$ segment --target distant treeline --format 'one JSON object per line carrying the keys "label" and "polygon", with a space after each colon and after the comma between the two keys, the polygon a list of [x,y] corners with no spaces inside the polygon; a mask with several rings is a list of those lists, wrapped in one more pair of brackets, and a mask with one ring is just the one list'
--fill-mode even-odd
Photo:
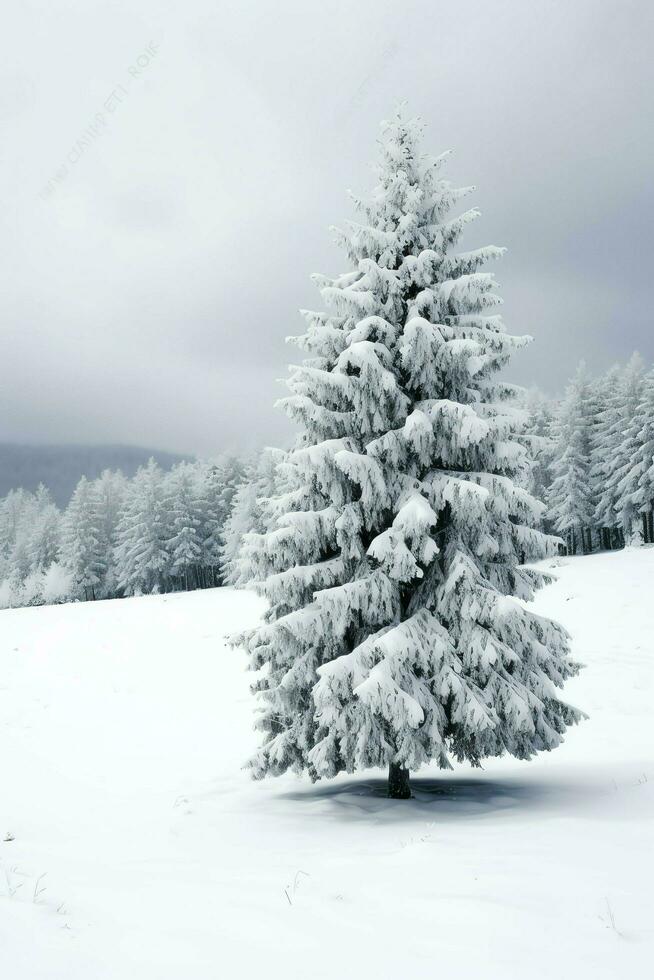
{"label": "distant treeline", "polygon": [[[0,608],[54,602],[96,599],[211,587],[224,584],[245,585],[251,576],[241,556],[244,536],[272,531],[285,512],[283,451],[267,450],[252,459],[224,457],[214,461],[179,462],[167,473],[152,459],[129,480],[119,471],[106,470],[96,479],[81,478],[67,507],[61,511],[44,485],[33,492],[12,489],[0,502]],[[654,542],[654,371],[646,372],[641,358],[635,354],[625,367],[616,366],[599,378],[591,378],[582,364],[560,400],[549,399],[537,391],[526,394],[523,406],[524,434],[533,464],[522,482],[543,504],[542,528],[561,537],[566,553],[574,554]]]}
{"label": "distant treeline", "polygon": [[622,547],[626,544],[654,543],[654,370],[646,371],[641,357],[635,353],[625,367],[615,366],[598,378],[590,377],[584,365],[580,365],[563,398],[557,402],[533,392],[527,402],[528,416],[527,435],[531,442],[534,461],[532,492],[548,505],[543,517],[545,528],[563,537],[567,553],[575,554]]}
{"label": "distant treeline", "polygon": [[89,599],[203,588],[222,584],[224,559],[223,530],[237,492],[252,465],[232,457],[209,462],[180,462],[166,474],[153,459],[129,480],[121,472],[106,470],[98,479],[81,478],[66,509],[62,512],[54,502],[48,489],[41,485],[34,493],[21,489],[13,490],[0,501],[0,607]]}

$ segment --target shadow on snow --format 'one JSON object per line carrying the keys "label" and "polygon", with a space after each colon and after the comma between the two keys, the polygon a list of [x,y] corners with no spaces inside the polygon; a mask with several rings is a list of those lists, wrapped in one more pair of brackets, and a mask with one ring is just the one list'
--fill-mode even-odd
{"label": "shadow on snow", "polygon": [[405,821],[414,817],[422,822],[425,818],[442,820],[481,817],[504,811],[523,811],[535,810],[563,815],[577,813],[581,807],[595,809],[598,817],[603,815],[600,800],[613,795],[614,788],[607,780],[593,781],[586,774],[585,778],[557,781],[549,779],[517,778],[502,779],[464,776],[411,777],[413,799],[404,801],[390,800],[387,796],[387,780],[383,778],[351,778],[305,786],[278,794],[278,799],[292,800],[305,805],[323,804],[320,814],[336,817],[358,811],[367,816],[377,816],[382,820],[397,818]]}

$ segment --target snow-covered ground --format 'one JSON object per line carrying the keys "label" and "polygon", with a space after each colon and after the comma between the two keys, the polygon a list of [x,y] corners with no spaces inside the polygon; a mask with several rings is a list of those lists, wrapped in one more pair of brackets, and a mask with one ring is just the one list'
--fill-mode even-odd
{"label": "snow-covered ground", "polygon": [[654,953],[653,865],[654,765],[652,686],[654,667],[654,548],[556,562],[559,580],[540,594],[535,608],[562,621],[573,634],[575,655],[588,667],[567,689],[568,698],[590,714],[558,751],[529,763],[496,759],[482,771],[426,772],[414,779],[415,801],[386,801],[383,776],[377,773],[315,785],[294,776],[254,784],[240,767],[253,745],[252,704],[242,655],[224,646],[224,634],[254,622],[263,607],[254,596],[229,590],[0,612],[0,977],[15,980],[162,980],[170,978],[397,978],[409,975],[499,978],[636,978],[648,974]]}

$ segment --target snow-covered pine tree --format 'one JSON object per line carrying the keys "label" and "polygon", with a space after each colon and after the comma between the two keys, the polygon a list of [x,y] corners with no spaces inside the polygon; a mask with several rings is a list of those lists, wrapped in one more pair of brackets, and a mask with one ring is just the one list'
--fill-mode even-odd
{"label": "snow-covered pine tree", "polygon": [[222,533],[222,576],[227,585],[241,586],[246,583],[248,576],[248,549],[244,539],[251,533],[259,535],[269,530],[271,526],[271,519],[266,509],[266,502],[274,495],[278,488],[277,467],[283,461],[285,454],[280,450],[265,448],[246,469],[244,481],[237,490],[233,498],[230,514],[225,522]]}
{"label": "snow-covered pine tree", "polygon": [[163,490],[163,472],[154,459],[150,459],[147,465],[139,469],[131,482],[118,528],[115,555],[116,572],[119,588],[129,595],[166,590],[168,585],[170,568],[170,558],[167,548],[169,536],[168,523]]}
{"label": "snow-covered pine tree", "polygon": [[2,608],[22,605],[22,590],[23,584],[31,569],[31,557],[29,543],[30,534],[34,524],[35,509],[34,504],[34,495],[22,489],[11,490],[0,504],[0,569],[2,580]]}
{"label": "snow-covered pine tree", "polygon": [[202,587],[211,587],[220,584],[220,572],[222,539],[221,535],[226,515],[226,503],[223,496],[224,492],[223,470],[213,462],[197,462],[196,468],[199,504],[201,516],[200,534],[201,544],[200,583]]}
{"label": "snow-covered pine tree", "polygon": [[[532,464],[531,480],[528,488],[535,498],[542,501],[546,499],[552,479],[551,470],[554,448],[553,428],[554,424],[554,404],[539,389],[530,389],[526,394],[524,405],[527,416],[525,431],[522,437],[522,442],[527,448]],[[543,517],[544,529],[550,531],[545,513]]]}
{"label": "snow-covered pine tree", "polygon": [[108,597],[115,597],[118,592],[118,582],[115,555],[118,542],[118,530],[129,485],[127,479],[121,471],[113,471],[106,469],[94,482],[100,522],[101,545],[107,567],[103,583],[103,596]]}
{"label": "snow-covered pine tree", "polygon": [[44,571],[57,560],[59,554],[61,530],[61,515],[48,490],[41,483],[35,494],[35,511],[28,541],[28,550],[31,569],[35,571]]}
{"label": "snow-covered pine tree", "polygon": [[618,449],[622,440],[621,385],[621,370],[616,364],[596,382],[597,398],[597,416],[593,434],[593,443],[591,453],[591,481],[595,503],[594,512],[594,524],[598,529],[603,547],[608,549],[622,546],[624,542],[616,511],[618,502],[617,489],[610,477]]}
{"label": "snow-covered pine tree", "polygon": [[39,604],[79,596],[79,589],[74,587],[71,574],[58,561],[61,544],[62,516],[47,489],[41,484],[33,494],[23,490],[11,491],[0,503],[0,608]]}
{"label": "snow-covered pine tree", "polygon": [[20,528],[27,501],[30,496],[23,488],[15,490],[10,490],[0,503],[0,552],[5,559],[9,559]]}
{"label": "snow-covered pine tree", "polygon": [[618,486],[619,498],[624,509],[628,508],[630,514],[639,513],[642,523],[640,534],[644,543],[654,543],[654,371],[650,371],[642,380],[640,388],[641,398],[634,417],[627,431],[629,437],[630,465],[625,470]]}
{"label": "snow-covered pine tree", "polygon": [[548,515],[554,529],[565,538],[569,554],[575,554],[579,548],[585,553],[592,550],[591,528],[593,523],[594,509],[590,471],[591,459],[588,377],[584,363],[580,365],[560,406],[555,426],[556,431],[554,457],[552,465],[553,480],[548,495],[549,508]]}
{"label": "snow-covered pine tree", "polygon": [[16,594],[16,604],[21,605],[20,592],[23,584],[33,569],[33,551],[31,545],[31,538],[39,516],[39,507],[36,494],[21,489],[9,495],[10,501],[8,515],[11,529],[9,533],[11,544],[8,557],[9,576]]}
{"label": "snow-covered pine tree", "polygon": [[101,524],[97,497],[93,483],[82,477],[77,485],[63,518],[61,537],[61,559],[63,566],[70,571],[74,588],[79,596],[85,599],[96,599],[96,591],[103,581],[107,566],[107,558],[102,545]]}
{"label": "snow-covered pine tree", "polygon": [[203,552],[202,528],[203,522],[203,500],[197,467],[193,463],[183,462],[176,465],[165,479],[165,504],[168,517],[168,539],[166,545],[171,565],[171,575],[177,579],[181,587],[187,591],[199,586],[199,568],[202,562]]}
{"label": "snow-covered pine tree", "polygon": [[223,530],[231,512],[235,496],[246,477],[246,467],[243,461],[236,456],[220,456],[207,463],[200,464],[201,468],[205,503],[203,527],[203,562],[205,569],[205,585],[223,585]]}
{"label": "snow-covered pine tree", "polygon": [[296,341],[309,357],[291,373],[285,407],[304,432],[281,468],[290,489],[270,503],[277,527],[247,544],[252,577],[271,604],[266,624],[241,636],[254,669],[263,668],[257,683],[263,744],[250,763],[255,776],[307,770],[313,779],[372,766],[389,766],[389,795],[409,797],[409,772],[430,761],[449,768],[451,756],[478,765],[484,757],[509,753],[523,759],[559,745],[567,725],[580,719],[577,711],[559,699],[558,689],[578,668],[569,658],[567,635],[561,627],[530,612],[512,597],[529,598],[543,577],[520,563],[546,555],[549,540],[535,529],[542,508],[522,486],[530,470],[526,452],[514,437],[523,416],[510,403],[516,390],[492,377],[528,339],[507,336],[492,308],[498,303],[491,274],[479,270],[503,251],[493,246],[463,253],[455,249],[463,231],[478,211],[450,216],[463,194],[438,175],[445,157],[433,159],[420,152],[421,124],[398,115],[383,125],[378,183],[370,201],[356,201],[362,220],[338,234],[353,269],[337,278],[315,277],[328,313],[306,313],[308,331]]}
{"label": "snow-covered pine tree", "polygon": [[640,426],[638,418],[638,410],[642,397],[644,363],[639,353],[635,352],[622,372],[618,394],[619,402],[615,435],[615,443],[606,474],[605,487],[605,496],[615,501],[614,506],[625,543],[638,542],[641,537],[638,512],[632,501],[632,495],[636,488],[630,481],[632,460],[637,451]]}

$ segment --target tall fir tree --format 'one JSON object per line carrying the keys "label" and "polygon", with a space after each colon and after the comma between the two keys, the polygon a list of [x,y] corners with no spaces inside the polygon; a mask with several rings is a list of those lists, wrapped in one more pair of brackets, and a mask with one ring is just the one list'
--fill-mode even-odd
{"label": "tall fir tree", "polygon": [[626,544],[640,540],[640,522],[638,518],[638,510],[633,501],[632,496],[635,487],[629,482],[633,459],[637,451],[640,426],[638,411],[642,398],[644,365],[641,355],[635,352],[623,370],[618,392],[618,407],[616,419],[615,441],[607,469],[605,483],[605,495],[614,501],[613,506]]}
{"label": "tall fir tree", "polygon": [[[629,467],[624,470],[618,489],[623,508],[628,508],[629,514],[638,514],[641,520],[640,536],[645,543],[654,543],[654,371],[650,371],[643,379],[640,388],[641,397],[634,417],[627,433],[631,440],[630,445],[632,449]],[[632,532],[632,539],[638,533],[635,527]]]}
{"label": "tall fir tree", "polygon": [[93,483],[82,477],[75,490],[63,518],[61,546],[61,559],[64,566],[70,571],[74,587],[80,597],[87,599],[95,599],[107,569],[107,556],[103,548],[100,516],[97,496]]}
{"label": "tall fir tree", "polygon": [[49,492],[41,484],[35,496],[37,505],[29,535],[28,548],[31,569],[43,571],[56,561],[59,555],[61,534],[61,515]]}
{"label": "tall fir tree", "polygon": [[118,541],[118,531],[129,486],[128,481],[121,471],[113,471],[106,469],[94,483],[98,503],[100,522],[100,531],[103,552],[106,558],[106,571],[103,584],[103,597],[111,597],[116,595],[118,591],[118,582],[115,558]]}
{"label": "tall fir tree", "polygon": [[168,529],[167,550],[170,557],[171,574],[179,580],[183,588],[187,591],[199,585],[199,571],[203,558],[203,498],[197,467],[189,463],[183,462],[176,465],[166,479],[166,489],[165,496],[168,519]]}
{"label": "tall fir tree", "polygon": [[115,551],[116,573],[119,588],[127,595],[164,591],[168,588],[170,569],[170,558],[167,546],[169,538],[169,524],[165,505],[163,473],[153,458],[146,466],[139,468],[131,483],[117,532],[117,543]]}
{"label": "tall fir tree", "polygon": [[[527,414],[526,429],[522,439],[528,451],[532,464],[532,473],[529,488],[537,500],[545,501],[552,478],[551,471],[555,448],[553,433],[554,429],[554,412],[552,402],[539,389],[532,389],[527,392],[524,407]],[[543,526],[546,531],[550,530],[546,512],[543,516]]]}
{"label": "tall fir tree", "polygon": [[9,492],[0,504],[0,552],[5,558],[9,557],[19,532],[29,497],[28,492],[21,488]]}
{"label": "tall fir tree", "polygon": [[615,365],[598,382],[597,415],[591,457],[591,477],[595,505],[593,518],[601,536],[603,548],[620,547],[624,542],[617,512],[618,494],[616,485],[610,478],[618,450],[622,441],[621,372],[619,366]]}
{"label": "tall fir tree", "polygon": [[280,468],[289,489],[268,504],[277,526],[266,535],[249,535],[244,556],[255,584],[271,603],[266,624],[241,636],[256,671],[263,745],[250,763],[255,776],[307,770],[313,779],[372,766],[389,766],[389,796],[409,797],[409,772],[431,761],[450,768],[452,757],[479,765],[485,757],[509,753],[523,759],[556,746],[579,713],[559,698],[559,688],[578,669],[569,656],[567,635],[561,627],[530,612],[512,597],[528,599],[543,577],[520,563],[544,557],[551,542],[536,529],[543,509],[525,489],[531,463],[518,438],[519,414],[512,403],[515,388],[493,377],[528,339],[508,336],[493,309],[498,303],[493,276],[481,268],[503,252],[497,247],[457,252],[458,241],[477,209],[451,216],[452,209],[470,189],[457,190],[439,176],[444,156],[435,159],[420,153],[421,124],[400,114],[383,125],[377,187],[369,201],[355,201],[362,219],[336,234],[353,268],[337,278],[314,276],[328,313],[305,313],[309,329],[296,343],[309,355],[291,374],[285,409],[303,428],[297,445]]}
{"label": "tall fir tree", "polygon": [[267,510],[267,501],[275,494],[279,484],[277,469],[284,458],[284,451],[266,448],[246,468],[244,480],[234,495],[230,512],[222,530],[221,568],[224,583],[238,587],[246,584],[248,576],[248,563],[244,547],[244,542],[247,535],[264,533],[270,529],[272,520]]}
{"label": "tall fir tree", "polygon": [[639,414],[639,408],[642,402],[645,365],[640,354],[634,353],[624,371],[621,389],[620,419],[621,425],[621,439],[617,447],[608,484],[615,492],[617,499],[616,508],[627,544],[640,544],[642,537],[638,509],[633,496],[636,486],[632,480],[633,464],[639,448],[639,435],[642,423]]}
{"label": "tall fir tree", "polygon": [[594,507],[591,474],[591,411],[589,399],[589,381],[585,366],[581,364],[568,388],[559,409],[556,425],[556,440],[555,459],[552,466],[553,479],[548,495],[549,515],[553,528],[565,539],[569,553],[575,554],[579,550],[586,552],[592,550],[591,530],[594,518]]}
{"label": "tall fir tree", "polygon": [[246,477],[246,469],[242,460],[233,456],[221,456],[207,463],[201,464],[204,500],[203,537],[203,560],[205,585],[224,585],[223,566],[223,531],[230,514],[236,493]]}

